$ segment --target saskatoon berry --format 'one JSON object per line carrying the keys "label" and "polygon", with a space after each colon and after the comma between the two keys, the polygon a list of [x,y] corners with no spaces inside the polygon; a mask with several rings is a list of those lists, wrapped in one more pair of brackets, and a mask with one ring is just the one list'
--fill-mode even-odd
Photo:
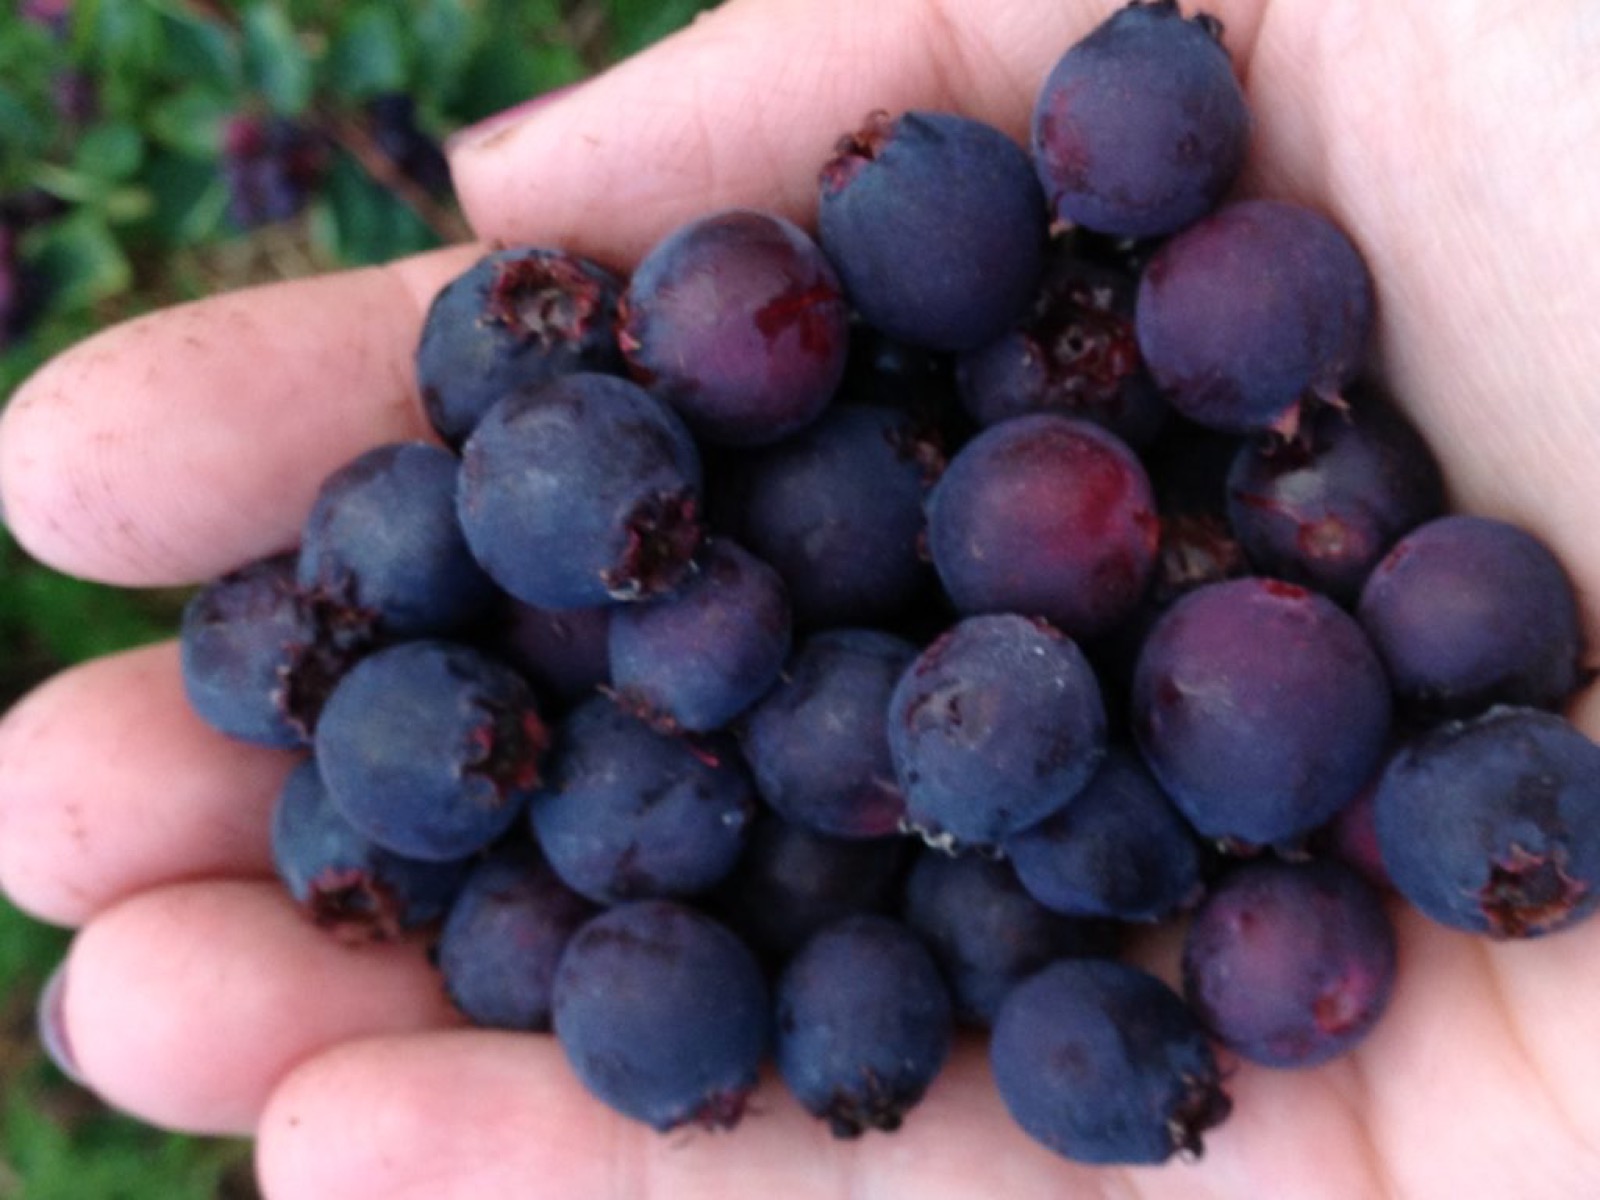
{"label": "saskatoon berry", "polygon": [[902,675],[889,702],[888,735],[895,771],[906,799],[906,825],[936,845],[988,847],[1062,809],[1083,789],[1105,754],[1106,720],[1096,676],[1074,643],[1046,624],[1015,615],[999,614],[964,619],[924,650]]}
{"label": "saskatoon berry", "polygon": [[416,354],[416,369],[424,405],[434,428],[449,445],[460,446],[495,401],[511,391],[579,371],[619,372],[623,365],[617,342],[617,308],[622,282],[596,263],[554,248],[516,247],[490,253],[448,284],[434,298],[427,313]]}
{"label": "saskatoon berry", "polygon": [[1270,428],[1293,434],[1304,395],[1333,400],[1360,368],[1373,320],[1372,284],[1360,254],[1341,230],[1313,210],[1279,201],[1251,200],[1230,204],[1167,242],[1146,265],[1137,298],[1136,329],[1146,364],[1172,407],[1198,423],[1236,434]]}
{"label": "saskatoon berry", "polygon": [[539,1031],[550,1029],[552,984],[559,959],[572,935],[599,911],[594,904],[567,888],[532,846],[515,845],[501,849],[475,866],[465,881],[440,932],[434,958],[449,997],[460,1012],[478,1026]]}
{"label": "saskatoon berry", "polygon": [[1147,237],[1171,234],[1214,208],[1244,164],[1250,129],[1250,115],[1215,18],[1203,15],[1184,20],[1175,0],[1156,0],[1123,7],[1065,53],[1049,74],[1036,100],[1032,128],[1033,158],[1057,220],[1120,236]]}
{"label": "saskatoon berry", "polygon": [[808,1112],[827,1121],[834,1136],[853,1139],[869,1129],[894,1131],[918,1102],[949,1056],[954,1028],[949,991],[926,947],[904,924],[883,915],[860,915],[843,918],[814,935],[784,969],[776,985],[776,1062],[786,1086]]}
{"label": "saskatoon berry", "polygon": [[549,738],[530,688],[513,670],[467,647],[439,641],[416,641],[390,647],[363,660],[342,679],[330,697],[316,732],[316,756],[335,807],[365,836],[394,852],[427,861],[465,857],[487,846],[514,824],[539,776],[539,765]]}
{"label": "saskatoon berry", "polygon": [[1148,635],[1136,665],[1133,686],[1134,732],[1149,767],[1185,816],[1206,837],[1262,844],[1292,840],[1324,823],[1368,781],[1387,745],[1391,713],[1389,685],[1377,656],[1356,621],[1323,596],[1278,580],[1247,578],[1203,586],[1174,603]]}
{"label": "saskatoon berry", "polygon": [[553,1030],[577,1076],[593,1094],[617,1111],[664,1132],[688,1125],[729,1128],[741,1120],[771,1038],[770,996],[759,965],[736,936],[711,918],[672,901],[654,900],[621,905],[591,920],[574,935],[559,963],[552,990]]}
{"label": "saskatoon berry", "polygon": [[804,231],[778,216],[739,208],[711,214],[673,231],[638,264],[623,299],[620,343],[636,378],[673,406],[697,436],[710,443],[752,445],[775,442],[812,422],[832,398],[844,371],[848,342],[848,313],[834,269]]}
{"label": "saskatoon berry", "polygon": [[1000,131],[970,118],[941,112],[909,112],[895,118],[877,111],[854,133],[839,140],[834,157],[822,169],[818,222],[821,245],[837,268],[851,303],[872,326],[901,341],[944,352],[974,349],[1000,335],[1027,310],[1042,270],[1047,221],[1044,199],[1025,152]]}
{"label": "saskatoon berry", "polygon": [[1380,851],[1394,886],[1424,914],[1444,924],[1495,938],[1529,938],[1551,933],[1588,917],[1600,903],[1600,748],[1559,716],[1529,708],[1499,707],[1471,720],[1444,724],[1400,749],[1384,773],[1374,800],[1374,819]]}
{"label": "saskatoon berry", "polygon": [[672,590],[687,576],[700,543],[701,461],[690,435],[670,409],[634,384],[609,376],[578,373],[505,396],[490,409],[464,447],[457,504],[460,521],[473,554],[500,586],[524,603],[552,609],[585,608],[610,602],[645,599]]}
{"label": "saskatoon berry", "polygon": [[1160,529],[1147,476],[1132,452],[1112,435],[1089,423],[1049,414],[1016,417],[985,430],[958,452],[928,498],[928,543],[936,569],[955,606],[964,614],[1011,612],[1043,618],[1073,638],[1106,632],[1134,611],[1148,582],[1156,559]]}
{"label": "saskatoon berry", "polygon": [[1186,932],[1182,963],[1185,997],[1213,1035],[1246,1058],[1273,1067],[1312,1067],[1348,1051],[1368,1034],[1386,1008],[1395,977],[1396,936],[1377,892],[1352,869],[1332,860],[1295,863],[1260,860],[1243,865],[1214,887]]}
{"label": "saskatoon berry", "polygon": [[1378,564],[1362,591],[1357,614],[1388,668],[1394,689],[1407,713],[1426,719],[1471,716],[1499,703],[1556,709],[1582,683],[1582,639],[1576,595],[1561,563],[1539,539],[1505,522],[1457,513],[1428,522],[1403,537]]}
{"label": "saskatoon berry", "polygon": [[754,788],[736,748],[724,738],[697,744],[658,732],[601,696],[581,704],[558,728],[543,787],[529,801],[533,830],[553,869],[576,891],[600,903],[697,893],[711,888],[732,870],[743,848],[756,808]]}
{"label": "saskatoon berry", "polygon": [[1082,959],[1054,963],[1017,986],[999,1011],[990,1045],[990,1058],[998,1090],[1009,1112],[1029,1135],[1065,1157],[1090,1164],[1158,1164],[1177,1154],[1199,1158],[1203,1133],[1225,1120],[1231,1109],[1214,1055],[1199,1023],[1180,998],[1156,978],[1128,965],[1104,960]]}

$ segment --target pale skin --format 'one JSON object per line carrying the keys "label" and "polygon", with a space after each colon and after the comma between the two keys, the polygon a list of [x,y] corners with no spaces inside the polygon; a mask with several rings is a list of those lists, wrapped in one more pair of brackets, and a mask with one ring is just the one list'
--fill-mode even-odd
{"label": "pale skin", "polygon": [[[261,1179],[271,1200],[782,1197],[1048,1200],[1600,1195],[1600,921],[1533,943],[1496,945],[1442,929],[1396,906],[1402,962],[1394,1004],[1373,1037],[1349,1057],[1305,1073],[1240,1067],[1228,1081],[1237,1109],[1197,1164],[1132,1170],[1079,1168],[1030,1143],[1005,1117],[977,1041],[968,1041],[901,1133],[838,1144],[767,1080],[736,1133],[659,1135],[611,1114],[585,1096],[550,1039],[467,1030],[451,1017],[418,946],[346,950],[299,918],[270,879],[266,813],[291,759],[211,734],[186,709],[170,643],[91,663],[43,684],[0,723],[0,888],[31,914],[81,929],[68,958],[65,1019],[83,1077],[108,1100],[159,1126],[256,1136]],[[1599,638],[1600,384],[1600,12],[1581,0],[1212,0],[1257,112],[1248,192],[1312,202],[1341,221],[1371,262],[1380,303],[1377,354],[1398,396],[1440,453],[1457,506],[1522,523],[1551,543],[1578,581],[1591,638]],[[461,247],[376,269],[218,297],[109,330],[49,364],[19,391],[0,425],[0,498],[15,536],[38,558],[68,571],[129,586],[194,582],[290,544],[323,475],[373,443],[425,434],[409,363],[426,300],[479,251]],[[1024,136],[1033,93],[1055,57],[1113,6],[1069,0],[737,0],[652,52],[452,153],[460,197],[481,239],[563,244],[623,268],[682,219],[728,204],[768,207],[808,221],[819,161],[870,108],[952,107]],[[1145,961],[1171,976],[1171,938],[1150,944]],[[1600,736],[1600,710],[1586,696],[1573,715]]]}

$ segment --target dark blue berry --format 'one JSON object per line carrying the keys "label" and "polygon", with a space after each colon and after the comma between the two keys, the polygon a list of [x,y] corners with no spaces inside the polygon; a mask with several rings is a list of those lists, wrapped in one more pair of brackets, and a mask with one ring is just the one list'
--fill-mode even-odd
{"label": "dark blue berry", "polygon": [[1054,913],[1037,902],[1022,886],[1009,863],[972,854],[953,857],[924,848],[906,881],[903,917],[931,949],[952,990],[958,1018],[966,1025],[983,1028],[992,1024],[1007,994],[1021,981],[1057,959],[1108,954],[1115,948],[1110,925]]}
{"label": "dark blue berry", "polygon": [[475,866],[465,881],[440,932],[434,958],[452,1002],[475,1026],[541,1031],[550,1029],[552,986],[559,959],[574,932],[598,912],[596,906],[567,888],[533,847],[520,844],[502,849]]}
{"label": "dark blue berry", "polygon": [[993,341],[958,358],[956,378],[966,410],[981,427],[1028,413],[1051,412],[1095,422],[1136,449],[1152,441],[1165,419],[1166,407],[1140,356],[1134,328],[1135,277],[1080,258],[1068,244],[1054,250],[1032,307],[1019,324]]}
{"label": "dark blue berry", "polygon": [[401,92],[386,92],[373,97],[365,103],[364,110],[372,137],[377,147],[405,177],[432,196],[441,197],[448,195],[452,186],[448,163],[437,140],[428,135],[418,124],[415,100],[411,95]]}
{"label": "dark blue berry", "polygon": [[1060,810],[1078,794],[1097,768],[1105,751],[1106,720],[1096,677],[1076,645],[1048,625],[1019,616],[998,614],[965,619],[924,650],[903,674],[889,702],[888,736],[896,774],[906,800],[906,824],[936,845],[988,847]]}
{"label": "dark blue berry", "polygon": [[675,230],[650,250],[636,268],[624,297],[620,343],[636,377],[676,409],[697,436],[714,444],[751,445],[774,442],[814,421],[831,399],[844,372],[849,335],[848,312],[835,271],[810,237],[788,220],[764,212],[736,209],[709,214]]}
{"label": "dark blue berry", "polygon": [[954,1030],[950,994],[930,953],[902,922],[880,915],[858,915],[831,924],[812,937],[785,968],[776,985],[776,1061],[785,1083],[804,1109],[827,1122],[835,1137],[853,1139],[869,1129],[898,1130],[907,1112],[919,1102],[949,1056]]}
{"label": "dark blue berry", "polygon": [[1041,822],[1006,839],[1003,847],[1024,887],[1043,905],[1059,913],[1154,922],[1198,900],[1202,889],[1200,849],[1192,829],[1175,808],[1139,758],[1127,750],[1114,747],[1084,789],[1066,807]]}
{"label": "dark blue berry", "polygon": [[581,372],[508,395],[490,409],[464,447],[457,510],[472,553],[501,587],[524,603],[555,609],[592,607],[612,601],[645,599],[673,589],[685,578],[703,536],[699,516],[702,468],[696,447],[680,420],[661,402],[627,380]]}
{"label": "dark blue berry", "polygon": [[1186,932],[1182,963],[1184,996],[1212,1035],[1246,1058],[1273,1067],[1310,1067],[1342,1054],[1366,1037],[1387,1007],[1395,978],[1396,946],[1394,931],[1378,893],[1350,867],[1334,861],[1286,862],[1259,859],[1242,866],[1215,885]]}
{"label": "dark blue berry", "polygon": [[282,116],[260,117],[240,115],[228,119],[222,130],[222,172],[228,195],[228,214],[234,225],[243,230],[290,219],[302,211],[321,182],[327,166],[328,145],[315,131]]}
{"label": "dark blue berry", "polygon": [[743,1115],[771,1037],[770,997],[759,965],[735,935],[710,918],[672,901],[642,901],[618,907],[591,920],[572,937],[558,967],[552,991],[554,1031],[573,1069],[588,1090],[615,1110],[664,1132],[684,1126],[733,1127]]}
{"label": "dark blue berry", "polygon": [[601,903],[706,891],[730,872],[739,857],[755,812],[755,791],[735,746],[723,738],[699,744],[658,732],[601,696],[579,706],[559,725],[541,789],[531,798],[530,813],[535,834],[552,867],[571,888]]}
{"label": "dark blue berry", "polygon": [[816,930],[855,913],[888,911],[898,897],[903,869],[915,844],[904,838],[849,839],[826,836],[763,808],[753,824],[745,851],[727,879],[717,889],[711,901],[716,915],[730,925],[765,962],[785,962]]}
{"label": "dark blue berry", "polygon": [[325,700],[339,679],[375,642],[377,632],[369,614],[332,605],[302,593],[295,583],[295,557],[286,555],[248,565],[204,586],[185,606],[180,631],[180,660],[186,694],[192,707],[207,724],[237,739],[284,747],[308,745]]}
{"label": "dark blue berry", "polygon": [[459,447],[492,405],[508,392],[576,372],[620,372],[623,364],[617,342],[617,306],[623,285],[617,277],[593,262],[554,248],[515,247],[490,253],[444,287],[431,302],[416,354],[417,376],[427,414],[439,435],[449,444]]}
{"label": "dark blue berry", "polygon": [[446,914],[470,869],[465,861],[432,862],[409,859],[378,846],[355,830],[331,803],[315,762],[307,759],[289,775],[274,805],[271,827],[271,847],[275,870],[294,900],[316,924],[347,940],[397,940],[408,930],[431,922]]}
{"label": "dark blue berry", "polygon": [[1228,508],[1231,525],[1257,572],[1311,586],[1346,605],[1353,605],[1374,565],[1400,536],[1444,511],[1445,499],[1441,473],[1425,441],[1403,417],[1377,397],[1368,395],[1347,409],[1324,408],[1311,414],[1292,439],[1269,438],[1242,445],[1228,476]]}
{"label": "dark blue berry", "polygon": [[1033,159],[1057,220],[1109,234],[1141,238],[1171,234],[1214,208],[1245,163],[1251,116],[1214,17],[1183,18],[1175,0],[1156,0],[1124,6],[1064,54],[1052,69],[1036,99],[1032,127]]}
{"label": "dark blue berry", "polygon": [[304,527],[297,567],[299,587],[318,594],[326,603],[355,611],[387,635],[399,638],[449,634],[470,624],[487,612],[497,593],[470,553],[455,514],[458,461],[448,451],[425,443],[402,443],[374,447],[331,475],[324,483]]}
{"label": "dark blue berry", "polygon": [[880,406],[838,406],[801,434],[742,460],[732,472],[737,490],[736,537],[785,579],[797,624],[807,628],[874,624],[898,617],[935,582],[920,547],[924,526],[923,499],[929,479],[939,471],[943,461],[912,415]]}
{"label": "dark blue berry", "polygon": [[417,641],[388,648],[363,660],[340,681],[327,703],[316,731],[316,753],[324,781],[338,810],[366,837],[402,855],[429,860],[458,859],[482,849],[514,825],[539,777],[539,767],[548,738],[531,689],[513,670],[469,648],[438,641]]}
{"label": "dark blue berry", "polygon": [[727,539],[713,539],[704,546],[692,576],[675,593],[648,603],[619,608],[610,622],[608,645],[609,675],[620,704],[665,729],[708,732],[723,726],[760,699],[777,680],[791,647],[791,617],[784,581],[770,566]]}
{"label": "dark blue berry", "polygon": [[1011,612],[1044,618],[1073,638],[1107,632],[1133,611],[1147,586],[1155,562],[1160,530],[1147,475],[1131,451],[1112,435],[1092,424],[1051,414],[1017,417],[983,431],[956,454],[928,499],[928,542],[936,569],[955,606],[963,613]]}
{"label": "dark blue berry", "polygon": [[1251,200],[1230,204],[1167,242],[1146,265],[1137,300],[1136,327],[1145,362],[1173,408],[1200,424],[1235,433],[1271,428],[1293,433],[1304,396],[1334,398],[1361,367],[1373,321],[1373,288],[1360,252],[1337,226],[1315,211],[1281,201]]}
{"label": "dark blue berry", "polygon": [[1496,938],[1529,938],[1551,933],[1589,917],[1600,904],[1600,748],[1561,717],[1535,709],[1502,706],[1472,720],[1445,724],[1400,749],[1383,774],[1374,802],[1374,820],[1381,854],[1394,886],[1424,914],[1447,925]]}
{"label": "dark blue berry", "polygon": [[1455,513],[1427,522],[1398,541],[1373,571],[1361,593],[1358,615],[1389,671],[1396,694],[1406,712],[1427,719],[1471,716],[1499,703],[1557,709],[1581,684],[1583,641],[1575,589],[1558,559],[1535,536],[1501,521]]}
{"label": "dark blue berry", "polygon": [[1149,767],[1185,816],[1206,837],[1262,844],[1289,841],[1323,824],[1369,780],[1387,745],[1392,709],[1388,683],[1376,654],[1356,621],[1324,597],[1283,581],[1248,578],[1206,585],[1179,599],[1154,626],[1141,651],[1133,682],[1134,733]]}
{"label": "dark blue berry", "polygon": [[1232,1104],[1223,1089],[1218,1065],[1198,1021],[1177,995],[1158,979],[1133,967],[1111,961],[1084,959],[1055,963],[1014,988],[997,1017],[990,1045],[991,1064],[1000,1095],[1011,1115],[1031,1137],[1069,1159],[1092,1164],[1160,1164],[1175,1155],[1197,1159],[1203,1150],[1201,1135],[1227,1118]]}
{"label": "dark blue berry", "polygon": [[848,629],[815,634],[804,643],[786,668],[779,684],[753,709],[745,724],[742,745],[762,798],[785,818],[832,836],[854,838],[883,836],[898,831],[905,812],[904,800],[895,778],[886,729],[888,704],[897,680],[916,655],[916,647],[899,638],[875,631]]}
{"label": "dark blue berry", "polygon": [[976,120],[954,114],[917,111],[891,118],[885,111],[871,114],[860,130],[839,140],[834,158],[823,167],[818,221],[820,242],[838,270],[851,303],[873,327],[910,344],[943,351],[969,350],[1000,336],[1027,309],[1042,270],[1047,222],[1045,201],[1025,152],[1002,132]]}
{"label": "dark blue berry", "polygon": [[542,699],[548,699],[562,708],[570,708],[609,684],[609,624],[619,606],[609,604],[588,608],[560,610],[542,609],[507,598],[498,614],[491,640],[494,651],[526,676]]}

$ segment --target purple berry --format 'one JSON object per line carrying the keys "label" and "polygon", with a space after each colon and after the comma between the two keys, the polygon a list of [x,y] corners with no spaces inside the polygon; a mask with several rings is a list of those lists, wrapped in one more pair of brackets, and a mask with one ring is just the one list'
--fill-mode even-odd
{"label": "purple berry", "polygon": [[1371,569],[1399,537],[1445,510],[1444,486],[1439,468],[1425,442],[1403,417],[1375,397],[1366,397],[1348,409],[1325,408],[1311,414],[1291,440],[1270,439],[1241,446],[1228,477],[1228,506],[1231,525],[1258,572],[1313,587],[1345,605],[1353,605]]}
{"label": "purple berry", "polygon": [[210,726],[234,738],[266,745],[288,747],[308,745],[327,696],[346,671],[375,645],[376,630],[369,614],[330,604],[302,592],[295,583],[295,559],[290,554],[250,564],[206,585],[185,605],[180,632],[180,659],[186,694],[192,708]]}
{"label": "purple berry", "polygon": [[675,593],[648,603],[620,608],[612,619],[609,632],[609,675],[620,704],[667,731],[709,732],[726,725],[763,696],[777,680],[791,647],[791,624],[788,597],[782,580],[774,569],[727,539],[712,539],[704,547],[694,574]]}
{"label": "purple berry", "polygon": [[436,197],[448,196],[452,186],[448,163],[438,142],[422,130],[418,124],[414,97],[402,92],[381,93],[367,101],[364,110],[372,137],[378,148],[404,176],[427,193]]}
{"label": "purple berry", "polygon": [[433,861],[465,857],[485,847],[513,826],[540,777],[540,763],[549,738],[530,688],[513,670],[471,649],[439,641],[417,641],[390,647],[363,660],[342,679],[329,698],[316,731],[316,753],[324,781],[336,807],[367,838],[401,855]]}
{"label": "purple berry", "polygon": [[1382,777],[1374,802],[1374,818],[1381,854],[1394,886],[1423,913],[1442,924],[1496,938],[1532,938],[1554,932],[1589,917],[1600,904],[1600,748],[1562,718],[1533,708],[1499,707],[1471,720],[1444,724],[1399,750]]}
{"label": "purple berry", "polygon": [[784,969],[776,985],[776,1064],[789,1090],[810,1114],[827,1121],[835,1138],[855,1138],[870,1129],[896,1131],[909,1110],[917,1105],[949,1056],[954,1030],[950,994],[929,951],[904,924],[883,915],[858,915],[831,924],[812,937]]}
{"label": "purple berry", "polygon": [[541,697],[567,709],[610,685],[608,648],[610,623],[619,606],[609,604],[588,608],[557,610],[542,609],[506,598],[491,636],[492,650],[526,676]]}
{"label": "purple berry", "polygon": [[346,941],[396,941],[407,931],[443,917],[463,884],[469,868],[465,861],[428,862],[409,859],[379,847],[354,829],[331,803],[315,762],[307,759],[289,775],[275,803],[271,822],[271,846],[275,870],[294,900],[316,924]]}
{"label": "purple berry", "polygon": [[742,446],[775,442],[814,421],[832,397],[843,374],[848,344],[848,312],[833,268],[808,236],[788,220],[763,212],[735,208],[699,218],[667,235],[638,264],[623,300],[620,343],[636,377],[675,409],[697,436],[709,442]]}
{"label": "purple berry", "polygon": [[1334,861],[1294,863],[1260,860],[1243,865],[1214,887],[1186,932],[1182,964],[1185,997],[1209,1032],[1243,1057],[1272,1067],[1310,1067],[1347,1052],[1368,1034],[1387,1007],[1397,969],[1395,933],[1377,892],[1352,869]]}
{"label": "purple berry", "polygon": [[1138,292],[1136,320],[1139,342],[1147,366],[1172,407],[1200,424],[1235,433],[1271,428],[1293,433],[1304,396],[1333,400],[1361,367],[1373,321],[1373,287],[1360,253],[1336,225],[1310,209],[1280,201],[1252,200],[1230,204],[1167,242],[1148,263]]}
{"label": "purple berry", "polygon": [[530,800],[530,816],[536,837],[553,869],[574,890],[600,903],[691,894],[709,889],[734,869],[756,811],[755,791],[737,749],[724,738],[698,744],[661,733],[599,696],[578,707],[558,727],[543,786]]}
{"label": "purple berry", "polygon": [[793,603],[796,624],[809,628],[877,623],[899,617],[934,581],[920,546],[924,528],[923,501],[929,479],[943,463],[910,414],[864,405],[836,408],[799,435],[744,459],[733,471],[739,504],[735,525],[736,537],[783,576]]}
{"label": "purple berry", "polygon": [[1425,523],[1397,542],[1372,573],[1361,593],[1358,615],[1388,669],[1396,695],[1407,712],[1428,719],[1468,717],[1499,703],[1557,709],[1586,679],[1580,661],[1584,649],[1576,594],[1559,560],[1534,536],[1505,522],[1456,513]]}
{"label": "purple berry", "polygon": [[622,1114],[665,1132],[685,1126],[732,1127],[741,1119],[772,1035],[769,992],[758,964],[736,936],[710,918],[672,901],[642,901],[617,907],[593,919],[572,937],[558,967],[552,991],[553,1029],[575,1073],[591,1093]]}
{"label": "purple berry", "polygon": [[904,799],[896,782],[886,726],[889,701],[898,678],[917,653],[914,646],[897,637],[869,630],[843,629],[812,635],[785,668],[781,682],[755,707],[745,723],[742,744],[762,798],[782,816],[826,835],[849,838],[881,837],[898,831],[905,814]]}
{"label": "purple berry", "polygon": [[901,676],[889,703],[888,737],[897,777],[906,799],[906,824],[932,843],[943,846],[991,847],[1064,807],[1084,788],[1105,753],[1106,720],[1096,677],[1074,642],[1047,625],[1014,614],[967,617],[926,648]]}
{"label": "purple berry", "polygon": [[441,289],[430,304],[416,353],[417,376],[425,408],[436,431],[449,445],[460,446],[495,402],[511,391],[575,372],[620,372],[623,365],[617,342],[617,308],[623,282],[595,263],[555,248],[515,247],[488,254]]}
{"label": "purple berry", "polygon": [[1007,839],[1003,847],[1024,887],[1042,904],[1056,912],[1133,921],[1156,921],[1198,900],[1202,890],[1200,848],[1192,831],[1136,754],[1114,747],[1084,789],[1064,809]]}
{"label": "purple berry", "polygon": [[1005,419],[1042,411],[1092,421],[1136,448],[1149,442],[1159,430],[1166,407],[1143,365],[1134,329],[1135,280],[1131,275],[1094,264],[1063,248],[1053,255],[1031,310],[1015,328],[957,360],[956,378],[964,408],[979,425],[987,427]]}
{"label": "purple berry", "polygon": [[502,588],[524,603],[555,609],[588,608],[611,601],[643,600],[672,590],[686,577],[701,541],[700,506],[701,470],[698,452],[687,430],[667,407],[631,382],[609,376],[581,373],[559,377],[538,387],[509,394],[490,409],[464,447],[457,511],[472,553]]}
{"label": "purple berry", "polygon": [[991,1064],[1000,1095],[1011,1115],[1032,1138],[1069,1159],[1092,1164],[1160,1164],[1175,1155],[1193,1159],[1202,1155],[1202,1134],[1224,1121],[1232,1109],[1215,1058],[1195,1017],[1176,994],[1154,976],[1115,961],[1083,959],[1054,963],[1014,988],[997,1017],[990,1045]]}
{"label": "purple berry", "polygon": [[350,612],[349,621],[365,620],[392,638],[443,635],[461,629],[485,614],[496,596],[495,587],[470,554],[455,514],[458,461],[448,451],[421,442],[376,446],[332,474],[322,486],[303,530],[296,575],[301,588],[322,598],[329,605]]}
{"label": "purple berry", "polygon": [[224,179],[227,185],[229,216],[236,226],[245,230],[292,218],[304,209],[325,173],[328,155],[326,142],[317,133],[281,116],[264,117],[234,116],[223,127],[222,162]]}
{"label": "purple berry", "polygon": [[928,498],[928,541],[935,566],[954,604],[964,614],[1012,612],[1046,619],[1071,637],[1086,637],[1107,631],[1133,612],[1149,580],[1157,554],[1159,526],[1148,478],[1132,452],[1112,435],[1091,424],[1049,414],[1018,417],[985,430],[958,452]]}
{"label": "purple berry", "polygon": [[1327,821],[1370,777],[1386,747],[1392,711],[1388,683],[1376,654],[1357,623],[1325,597],[1281,581],[1249,577],[1200,587],[1175,603],[1149,633],[1136,666],[1133,688],[1134,732],[1149,767],[1185,816],[1206,837],[1262,844],[1289,841]]}
{"label": "purple berry", "polygon": [[567,888],[531,846],[517,845],[498,851],[475,866],[460,890],[439,935],[434,958],[452,1002],[475,1026],[545,1032],[550,1028],[552,986],[559,959],[572,935],[598,912],[596,906]]}
{"label": "purple berry", "polygon": [[839,140],[835,156],[822,168],[818,222],[821,244],[838,270],[851,303],[872,326],[903,342],[944,352],[974,349],[1000,335],[1026,311],[1042,270],[1047,221],[1045,203],[1026,153],[1002,132],[974,119],[941,112],[908,112],[896,117],[875,111],[858,131]]}
{"label": "purple berry", "polygon": [[1006,996],[1017,984],[1057,959],[1112,953],[1115,939],[1106,924],[1051,912],[1025,891],[1008,862],[973,855],[952,856],[923,848],[906,882],[903,917],[931,949],[951,989],[959,1021],[970,1027],[986,1028],[992,1025]]}
{"label": "purple berry", "polygon": [[1243,167],[1249,140],[1250,114],[1221,37],[1222,24],[1208,14],[1184,19],[1175,0],[1155,0],[1123,7],[1065,53],[1052,69],[1036,99],[1032,127],[1033,159],[1057,220],[1109,234],[1141,238],[1172,234],[1214,208]]}

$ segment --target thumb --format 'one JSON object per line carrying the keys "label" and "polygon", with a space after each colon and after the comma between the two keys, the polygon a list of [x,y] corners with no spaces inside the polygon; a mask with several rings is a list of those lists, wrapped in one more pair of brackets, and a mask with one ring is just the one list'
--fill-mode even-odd
{"label": "thumb", "polygon": [[[620,268],[628,266],[665,233],[698,214],[733,205],[765,208],[809,226],[815,209],[818,172],[838,139],[873,109],[931,108],[957,111],[990,122],[1025,144],[1033,99],[1047,72],[1063,51],[1119,5],[1105,0],[894,0],[731,0],[676,35],[544,104],[467,131],[451,146],[451,167],[458,196],[477,234],[487,241],[557,244]],[[1234,54],[1250,42],[1259,3],[1220,4]]]}

